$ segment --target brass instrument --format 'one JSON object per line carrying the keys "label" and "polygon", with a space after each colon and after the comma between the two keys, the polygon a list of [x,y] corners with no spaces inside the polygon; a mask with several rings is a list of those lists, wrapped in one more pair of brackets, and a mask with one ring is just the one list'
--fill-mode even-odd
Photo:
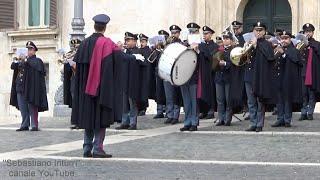
{"label": "brass instrument", "polygon": [[165,45],[166,42],[158,41],[155,46],[154,49],[147,59],[148,62],[153,63],[154,63],[154,62],[157,58],[158,57],[158,53],[156,52],[160,52],[160,54],[163,52]]}
{"label": "brass instrument", "polygon": [[68,52],[64,54],[63,53],[62,59],[58,59],[58,64],[63,65],[63,64],[67,64],[70,62],[66,61],[69,59],[73,59],[76,53],[76,50],[72,50]]}
{"label": "brass instrument", "polygon": [[278,48],[284,49],[283,48],[281,44],[280,43],[274,50],[274,55],[276,59],[280,57],[282,54],[282,52],[281,54],[279,50],[278,52]]}
{"label": "brass instrument", "polygon": [[176,42],[178,39],[174,36],[169,36],[166,40],[165,46],[166,45]]}
{"label": "brass instrument", "polygon": [[245,65],[245,64],[250,62],[250,59],[251,53],[253,49],[253,44],[251,43],[246,42],[244,45],[244,47],[235,47],[235,48],[231,50],[230,54],[230,58],[232,63],[237,66],[240,66]]}
{"label": "brass instrument", "polygon": [[293,40],[295,40],[299,43],[296,44],[296,49],[300,51],[304,51],[305,49],[306,48],[307,48],[309,44],[308,37],[303,34],[299,33],[295,36],[297,37]]}
{"label": "brass instrument", "polygon": [[222,50],[218,50],[212,57],[212,70],[217,71],[221,70],[220,69],[220,66],[219,65],[220,61],[224,60],[225,56],[224,58],[224,51]]}
{"label": "brass instrument", "polygon": [[154,49],[147,59],[148,62],[150,63],[154,63],[155,61],[158,57],[157,51],[158,52],[160,52],[160,55],[163,51],[163,49],[159,49],[157,48],[155,49]]}
{"label": "brass instrument", "polygon": [[19,57],[15,57],[11,60],[14,61],[23,62],[27,59],[25,58]]}

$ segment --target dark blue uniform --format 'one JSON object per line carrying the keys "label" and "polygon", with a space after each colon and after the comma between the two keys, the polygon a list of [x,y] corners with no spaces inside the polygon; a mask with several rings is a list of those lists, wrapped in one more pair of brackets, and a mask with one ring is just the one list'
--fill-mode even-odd
{"label": "dark blue uniform", "polygon": [[11,69],[15,71],[13,79],[13,85],[12,89],[16,89],[15,90],[14,94],[16,94],[17,103],[17,107],[20,111],[22,118],[22,122],[20,126],[20,129],[29,129],[30,123],[30,116],[27,102],[24,95],[25,83],[25,69],[26,65],[25,62],[13,62],[11,65]]}
{"label": "dark blue uniform", "polygon": [[225,47],[224,52],[224,57],[226,62],[226,66],[220,66],[220,68],[216,73],[215,77],[216,89],[217,105],[218,105],[217,109],[218,113],[219,123],[223,125],[224,124],[230,124],[231,122],[232,114],[232,110],[230,104],[229,98],[230,92],[230,83],[231,71],[230,71],[232,63],[230,59],[230,53],[232,49],[231,45],[230,47]]}

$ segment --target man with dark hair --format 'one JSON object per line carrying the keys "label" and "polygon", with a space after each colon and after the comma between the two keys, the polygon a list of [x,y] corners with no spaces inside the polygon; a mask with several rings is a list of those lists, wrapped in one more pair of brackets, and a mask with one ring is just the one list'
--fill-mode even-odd
{"label": "man with dark hair", "polygon": [[103,143],[105,136],[105,129],[115,122],[121,121],[122,109],[122,93],[125,87],[119,82],[123,82],[122,67],[123,60],[131,60],[134,56],[125,55],[111,39],[104,36],[107,24],[110,20],[109,16],[104,14],[100,14],[93,17],[95,32],[89,37],[82,41],[74,58],[74,60],[77,64],[76,68],[74,97],[72,107],[72,121],[80,128],[85,130],[84,132],[83,157],[106,158],[112,157],[112,155],[106,154],[103,148]]}
{"label": "man with dark hair", "polygon": [[26,45],[28,49],[28,57],[26,62],[25,87],[24,95],[27,102],[30,116],[31,120],[31,124],[32,128],[31,131],[39,131],[38,124],[38,112],[43,112],[48,110],[48,105],[46,87],[45,80],[46,72],[43,61],[40,58],[36,57],[36,53],[38,49],[35,44],[31,41],[28,41]]}
{"label": "man with dark hair", "polygon": [[243,23],[242,23],[238,21],[233,21],[232,23],[232,27],[239,44],[238,45],[239,47],[243,47],[245,43],[245,42],[242,31],[243,31]]}
{"label": "man with dark hair", "polygon": [[[180,108],[180,104],[181,96],[180,87],[176,87],[171,84],[170,83],[170,82],[163,80],[164,87],[166,99],[166,106],[167,110],[166,113],[168,118],[167,119],[165,122],[165,124],[175,124],[179,122]],[[167,44],[173,43],[177,42],[182,43],[180,37],[181,28],[180,27],[176,25],[173,25],[169,27],[170,33],[171,31],[171,35],[167,40]]]}
{"label": "man with dark hair", "polygon": [[[139,108],[142,109],[148,98],[147,96],[148,94],[147,89],[143,89],[142,86],[145,81],[146,77],[142,77],[141,75],[147,65],[144,61],[136,61],[134,58],[133,60],[124,62],[123,76],[126,78],[122,81],[126,87],[123,96],[123,103],[122,122],[120,126],[115,129],[121,130],[124,129],[133,130],[137,130],[137,119]],[[125,41],[126,47],[125,51],[127,55],[139,55],[143,58],[141,51],[137,46],[138,35],[126,31],[125,36]]]}
{"label": "man with dark hair", "polygon": [[271,127],[280,127],[282,126],[287,127],[291,127],[292,115],[292,111],[293,107],[299,107],[302,103],[302,88],[300,78],[301,80],[301,71],[302,63],[299,52],[294,46],[291,40],[292,34],[286,31],[279,33],[281,41],[281,47],[277,47],[275,56],[276,60],[275,65],[275,75],[276,81],[275,85],[277,88],[276,92],[278,97],[277,108],[277,121]]}
{"label": "man with dark hair", "polygon": [[216,98],[214,78],[215,78],[215,73],[212,69],[212,59],[213,55],[217,52],[219,47],[212,39],[212,35],[216,32],[207,26],[202,27],[203,32],[203,36],[204,42],[199,44],[199,59],[198,57],[199,74],[197,94],[199,107],[199,119],[214,119],[214,110],[216,106]]}
{"label": "man with dark hair", "polygon": [[262,131],[264,124],[265,113],[266,105],[272,105],[276,104],[276,97],[274,97],[274,93],[271,88],[273,83],[272,78],[272,70],[274,59],[274,52],[271,43],[267,41],[264,37],[267,29],[266,25],[259,21],[253,25],[253,33],[255,34],[256,40],[253,40],[252,43],[254,48],[253,55],[251,62],[252,66],[250,67],[252,71],[252,83],[246,83],[246,89],[248,97],[248,104],[250,113],[251,127],[246,131],[254,131],[258,132]]}
{"label": "man with dark hair", "polygon": [[216,94],[217,104],[218,118],[219,122],[215,125],[218,126],[222,126],[224,125],[229,126],[231,125],[232,115],[232,109],[230,103],[230,83],[231,73],[230,69],[232,64],[230,58],[230,53],[233,47],[234,39],[232,33],[228,31],[227,31],[222,34],[223,39],[224,51],[224,57],[225,59],[219,61],[219,69],[220,70],[216,71],[215,80]]}
{"label": "man with dark hair", "polygon": [[313,120],[313,115],[316,102],[319,101],[320,87],[320,60],[320,43],[313,38],[314,34],[315,28],[311,23],[307,23],[303,25],[303,31],[305,36],[307,36],[309,43],[307,48],[301,50],[304,64],[302,71],[302,76],[303,98],[303,106],[301,110],[301,116],[299,120]]}
{"label": "man with dark hair", "polygon": [[22,122],[19,129],[15,130],[18,131],[27,131],[29,130],[30,122],[30,116],[27,103],[24,95],[25,83],[25,69],[26,65],[25,61],[26,57],[22,56],[15,58],[13,63],[12,61],[11,68],[14,72],[13,75],[10,100],[10,105],[14,106],[20,111],[22,119]]}

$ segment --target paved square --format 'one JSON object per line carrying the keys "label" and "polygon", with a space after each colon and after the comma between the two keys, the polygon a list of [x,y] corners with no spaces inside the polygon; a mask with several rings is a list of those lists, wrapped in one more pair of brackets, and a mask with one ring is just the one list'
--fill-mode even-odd
{"label": "paved square", "polygon": [[[105,151],[114,155],[112,159],[82,159],[82,144],[83,130],[69,130],[69,118],[41,118],[40,126],[43,131],[37,132],[14,132],[18,125],[18,121],[5,123],[0,123],[1,148],[0,149],[0,173],[3,179],[140,179],[279,179],[320,179],[320,123],[318,114],[314,121],[294,121],[293,128],[271,128],[270,124],[275,120],[275,116],[267,114],[265,131],[258,133],[250,133],[242,131],[250,125],[248,121],[237,121],[235,117],[231,127],[213,127],[213,120],[202,120],[198,132],[178,132],[182,124],[172,125],[163,125],[164,119],[154,120],[151,115],[139,117],[137,131],[115,131],[116,124],[106,131]],[[295,114],[294,119],[299,117]]]}

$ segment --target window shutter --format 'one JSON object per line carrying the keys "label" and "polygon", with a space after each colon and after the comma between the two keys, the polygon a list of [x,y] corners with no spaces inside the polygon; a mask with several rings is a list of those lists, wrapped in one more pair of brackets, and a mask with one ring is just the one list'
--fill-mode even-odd
{"label": "window shutter", "polygon": [[50,0],[50,27],[56,27],[57,25],[57,0]]}
{"label": "window shutter", "polygon": [[0,29],[12,29],[16,28],[16,0],[0,0]]}

